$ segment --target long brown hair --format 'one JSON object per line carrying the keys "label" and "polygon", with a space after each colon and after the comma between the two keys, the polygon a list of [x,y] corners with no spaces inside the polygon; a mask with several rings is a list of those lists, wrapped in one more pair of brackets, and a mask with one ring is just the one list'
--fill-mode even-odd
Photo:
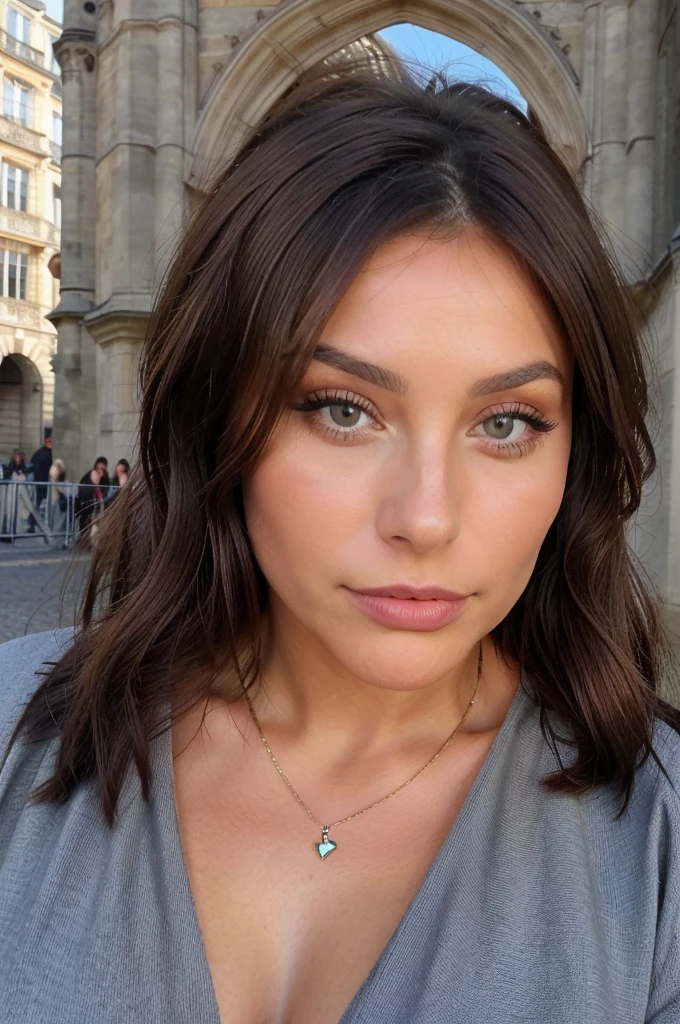
{"label": "long brown hair", "polygon": [[291,391],[311,359],[322,327],[362,265],[380,243],[414,226],[457,229],[472,223],[489,231],[517,256],[557,312],[575,357],[573,443],[564,498],[525,592],[493,635],[502,648],[520,661],[540,697],[542,730],[558,754],[553,719],[567,723],[578,756],[544,781],[549,788],[579,794],[605,782],[619,785],[626,807],[637,767],[651,754],[655,715],[680,730],[680,715],[658,695],[666,651],[656,605],[626,543],[626,524],[640,504],[642,484],[655,467],[647,426],[647,390],[636,309],[572,177],[533,120],[484,88],[437,79],[425,86],[407,73],[335,68],[302,84],[276,106],[217,180],[186,228],[149,324],[143,357],[139,457],[128,484],[102,518],[74,644],[46,675],[18,724],[11,742],[61,737],[54,772],[33,798],[63,801],[80,782],[94,778],[107,820],[112,824],[124,775],[134,764],[147,797],[151,787],[149,743],[179,713],[205,696],[218,673],[230,669],[248,686],[258,673],[257,627],[267,600],[267,586],[251,551],[242,509],[241,474],[256,465]]}

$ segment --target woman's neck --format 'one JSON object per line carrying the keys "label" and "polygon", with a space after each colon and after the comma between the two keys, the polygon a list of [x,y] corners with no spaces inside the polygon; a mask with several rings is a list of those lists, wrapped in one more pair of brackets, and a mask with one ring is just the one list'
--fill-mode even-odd
{"label": "woman's neck", "polygon": [[[265,622],[261,682],[250,695],[265,735],[283,735],[303,748],[317,748],[330,760],[373,757],[383,751],[393,753],[404,746],[410,749],[429,749],[457,727],[465,715],[476,688],[480,643],[476,644],[440,678],[411,690],[395,690],[357,678],[336,662],[308,634],[304,634],[283,616],[269,615]],[[461,733],[493,730],[500,726],[519,678],[517,667],[507,664],[499,654],[490,635],[481,640],[482,670],[474,705],[460,729]]]}

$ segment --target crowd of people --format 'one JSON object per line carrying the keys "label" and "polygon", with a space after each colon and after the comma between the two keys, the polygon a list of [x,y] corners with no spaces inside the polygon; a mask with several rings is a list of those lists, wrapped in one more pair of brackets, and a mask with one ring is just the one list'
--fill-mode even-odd
{"label": "crowd of people", "polygon": [[[12,452],[8,463],[0,465],[0,483],[30,481],[35,485],[30,500],[31,509],[28,516],[25,532],[32,533],[41,528],[41,522],[50,533],[59,535],[71,532],[81,534],[85,531],[92,532],[94,520],[116,497],[127,481],[130,470],[129,462],[123,458],[116,463],[112,478],[108,472],[108,458],[98,456],[92,467],[77,482],[68,480],[66,465],[62,459],[53,457],[53,444],[51,432],[47,431],[41,447],[37,449],[27,464],[24,451],[17,447]],[[16,529],[16,524],[9,523],[6,509],[0,532],[8,539]],[[72,532],[67,529],[69,514],[73,520]]]}

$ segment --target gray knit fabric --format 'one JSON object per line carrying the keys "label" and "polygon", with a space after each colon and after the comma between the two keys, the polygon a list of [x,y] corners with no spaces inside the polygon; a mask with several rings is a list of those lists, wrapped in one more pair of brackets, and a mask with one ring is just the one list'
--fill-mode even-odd
{"label": "gray knit fabric", "polygon": [[[489,754],[436,860],[384,952],[343,1016],[343,1024],[680,1024],[680,737],[659,723],[656,744],[673,782],[673,789],[650,760],[640,771],[632,803],[620,821],[614,821],[617,805],[609,788],[581,799],[546,794],[538,780],[556,765],[541,734],[535,702],[520,687]],[[166,733],[153,743],[154,786],[152,802],[144,803],[132,772],[125,787],[117,826],[108,830],[90,786],[82,784],[65,806],[27,805],[26,794],[48,774],[55,743],[15,747],[0,774],[0,1021],[24,1024],[221,1024],[182,857],[172,791],[170,736]],[[0,743],[3,747],[23,703],[39,681],[35,675],[44,659],[55,659],[71,639],[68,630],[23,638],[0,646]],[[243,1024],[227,1016],[225,1024]]]}

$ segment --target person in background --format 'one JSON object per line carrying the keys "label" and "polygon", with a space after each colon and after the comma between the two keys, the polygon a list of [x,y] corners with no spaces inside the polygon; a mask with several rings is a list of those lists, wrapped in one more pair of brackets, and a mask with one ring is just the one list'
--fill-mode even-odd
{"label": "person in background", "polygon": [[83,532],[90,524],[94,516],[104,508],[106,490],[111,484],[106,470],[107,460],[99,457],[95,462],[94,467],[81,478],[78,489],[76,514],[79,522],[79,532]]}
{"label": "person in background", "polygon": [[49,529],[52,534],[66,534],[68,503],[68,495],[66,489],[60,488],[58,484],[66,482],[66,469],[63,460],[55,459],[49,470],[49,480],[53,483],[50,506],[50,515]]}
{"label": "person in background", "polygon": [[[2,529],[3,541],[10,543],[11,537],[16,530],[17,509],[16,504],[16,487],[12,487],[12,493],[3,492]],[[26,457],[21,449],[14,449],[9,458],[9,462],[2,466],[2,478],[5,483],[28,479],[29,468],[26,464]]]}
{"label": "person in background", "polygon": [[[4,542],[11,543],[12,537],[16,530],[17,515],[16,488],[13,488],[11,492],[4,490],[2,495],[3,503],[1,518],[0,531]],[[29,471],[26,465],[24,452],[16,447],[11,454],[9,463],[0,466],[2,482],[22,481],[26,480]]]}
{"label": "person in background", "polygon": [[109,494],[106,500],[106,507],[110,505],[118,494],[120,489],[127,483],[130,469],[129,462],[125,459],[120,459],[116,464]]}
{"label": "person in background", "polygon": [[29,472],[25,462],[25,454],[21,449],[17,448],[12,451],[9,463],[3,466],[3,480],[26,480]]}
{"label": "person in background", "polygon": [[59,483],[66,482],[66,469],[64,461],[61,458],[55,459],[50,468],[48,476],[49,481]]}
{"label": "person in background", "polygon": [[[43,445],[33,454],[30,465],[33,471],[33,479],[36,484],[34,499],[35,508],[40,514],[47,497],[47,488],[46,484],[49,479],[49,472],[52,465],[52,441],[51,432],[46,432]],[[28,533],[35,533],[37,522],[32,512],[28,519]]]}
{"label": "person in background", "polygon": [[122,487],[127,481],[130,470],[130,463],[125,459],[120,459],[116,465],[112,482],[112,486]]}
{"label": "person in background", "polygon": [[111,480],[108,474],[108,461],[106,457],[100,456],[95,460],[94,467],[95,469],[100,468],[102,473],[102,477],[100,483],[106,495],[111,485]]}

